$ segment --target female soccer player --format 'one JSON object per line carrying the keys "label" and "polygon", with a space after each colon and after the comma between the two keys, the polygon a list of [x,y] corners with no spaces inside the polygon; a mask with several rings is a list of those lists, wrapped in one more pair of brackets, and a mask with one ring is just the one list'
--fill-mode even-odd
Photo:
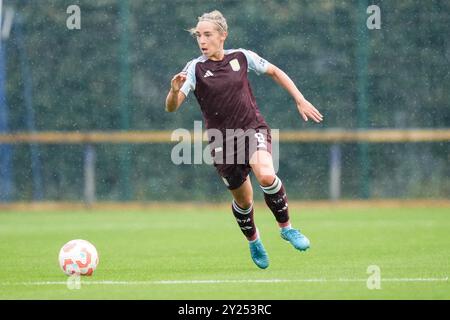
{"label": "female soccer player", "polygon": [[[289,217],[286,191],[280,179],[276,176],[272,161],[270,129],[259,111],[247,77],[248,70],[254,71],[258,74],[266,74],[282,87],[286,89],[294,99],[298,110],[304,121],[311,119],[319,124],[324,117],[311,103],[306,100],[289,77],[280,69],[251,51],[243,49],[224,50],[224,43],[227,37],[228,26],[226,20],[220,12],[216,10],[199,16],[197,26],[189,31],[195,36],[202,55],[188,62],[183,71],[175,75],[171,81],[171,88],[166,99],[166,111],[173,112],[177,110],[192,90],[201,108],[210,139],[210,146],[214,145],[212,152],[215,168],[234,197],[231,208],[237,222],[248,241],[252,259],[258,267],[264,269],[268,267],[269,260],[254,221],[253,190],[248,174],[253,172],[263,191],[266,204],[273,213],[280,228],[281,238],[291,243],[296,249],[303,251],[309,248],[310,242],[299,230],[292,228]],[[248,138],[245,145],[229,147],[234,141],[235,136],[230,139],[226,134],[231,130],[236,132],[241,129],[239,136]],[[213,144],[210,131],[223,133],[225,137],[214,142],[223,141],[223,145]],[[246,155],[243,162],[234,161],[243,151]],[[250,148],[247,143],[256,147]]]}

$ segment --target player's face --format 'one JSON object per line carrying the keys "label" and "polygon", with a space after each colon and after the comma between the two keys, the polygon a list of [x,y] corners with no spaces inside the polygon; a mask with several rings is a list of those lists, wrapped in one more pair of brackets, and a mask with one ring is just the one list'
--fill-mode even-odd
{"label": "player's face", "polygon": [[208,57],[214,56],[223,50],[223,45],[226,38],[226,33],[222,33],[217,30],[218,27],[213,23],[206,21],[202,21],[197,24],[196,31],[196,36],[199,47],[202,53]]}

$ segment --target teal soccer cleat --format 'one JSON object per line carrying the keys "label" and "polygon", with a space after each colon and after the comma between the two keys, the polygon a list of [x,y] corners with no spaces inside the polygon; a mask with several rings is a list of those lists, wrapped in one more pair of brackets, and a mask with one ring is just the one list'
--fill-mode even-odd
{"label": "teal soccer cleat", "polygon": [[269,262],[267,253],[260,239],[255,240],[257,241],[251,242],[250,241],[249,246],[252,259],[254,262],[259,268],[264,269],[268,267],[269,266]]}
{"label": "teal soccer cleat", "polygon": [[298,250],[302,251],[306,251],[310,246],[310,242],[308,238],[302,234],[301,234],[299,230],[291,228],[290,229],[284,230],[282,229],[280,233],[282,239],[283,239],[289,242]]}

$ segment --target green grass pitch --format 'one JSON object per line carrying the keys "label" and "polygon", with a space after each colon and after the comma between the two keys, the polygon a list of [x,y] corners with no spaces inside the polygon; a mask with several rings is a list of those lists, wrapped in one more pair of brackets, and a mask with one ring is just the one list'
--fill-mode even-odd
{"label": "green grass pitch", "polygon": [[[450,208],[444,208],[318,208],[291,207],[291,219],[294,226],[299,228],[310,238],[312,247],[306,252],[299,252],[280,238],[277,226],[271,212],[260,204],[255,211],[256,222],[269,255],[270,267],[261,271],[251,261],[247,243],[240,231],[228,207],[223,205],[191,206],[181,209],[173,206],[129,211],[112,210],[8,212],[0,212],[0,299],[197,299],[201,300],[236,299],[450,299],[450,284],[448,278],[450,271]],[[82,278],[80,289],[68,289],[67,278],[58,267],[57,256],[62,245],[69,240],[78,238],[89,240],[96,246],[100,257],[99,266],[92,277]],[[369,265],[379,266],[381,280],[379,289],[369,289],[367,284]]]}

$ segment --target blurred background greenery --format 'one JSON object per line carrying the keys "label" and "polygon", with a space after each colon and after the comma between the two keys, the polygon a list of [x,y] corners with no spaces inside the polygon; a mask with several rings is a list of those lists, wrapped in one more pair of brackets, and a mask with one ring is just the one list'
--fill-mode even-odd
{"label": "blurred background greenery", "polygon": [[[450,128],[450,45],[450,2],[446,1],[274,1],[229,1],[67,0],[17,1],[3,0],[3,8],[12,7],[15,13],[12,31],[3,44],[6,60],[6,98],[8,109],[8,132],[35,131],[170,130],[180,128],[193,129],[193,121],[202,119],[200,110],[192,93],[177,113],[165,113],[164,104],[172,76],[183,68],[188,61],[200,55],[196,42],[185,30],[196,25],[197,16],[218,8],[227,19],[230,33],[225,48],[244,48],[252,50],[282,69],[292,78],[302,92],[326,117],[321,125],[302,121],[290,96],[268,77],[250,74],[249,78],[260,109],[270,126],[281,130],[387,128]],[[230,197],[213,167],[208,165],[174,165],[170,160],[172,144],[117,145],[96,144],[95,183],[97,200],[178,200],[223,201]],[[369,145],[366,150],[369,161],[363,170],[360,164],[361,146],[355,143],[342,144],[341,198],[350,199],[363,197],[380,198],[450,198],[450,142],[430,143],[385,143]],[[39,168],[32,168],[32,147],[22,144],[11,147],[12,190],[6,201],[41,200],[83,200],[85,147],[81,145],[38,145]],[[281,143],[279,176],[286,183],[289,199],[326,199],[330,197],[329,183],[330,145],[323,143]],[[66,27],[67,7],[74,4],[81,8],[81,30],[70,30]],[[381,29],[370,30],[366,28],[367,8],[372,3],[381,8]],[[41,195],[36,197],[36,169],[40,172]],[[361,194],[361,174],[366,174],[367,193]],[[31,100],[33,114],[31,127],[27,95]]]}

